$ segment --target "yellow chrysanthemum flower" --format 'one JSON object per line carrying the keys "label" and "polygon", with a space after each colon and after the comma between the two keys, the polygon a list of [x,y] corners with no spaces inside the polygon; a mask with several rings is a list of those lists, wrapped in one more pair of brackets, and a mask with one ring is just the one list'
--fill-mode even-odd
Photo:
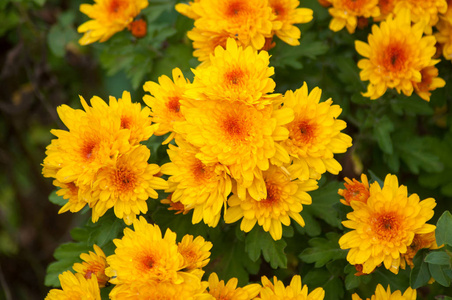
{"label": "yellow chrysanthemum flower", "polygon": [[215,53],[210,59],[210,65],[193,70],[195,76],[193,84],[186,92],[186,96],[191,99],[198,100],[223,100],[231,102],[241,102],[249,105],[253,105],[260,109],[267,105],[272,103],[272,100],[278,95],[268,95],[274,91],[275,83],[270,77],[274,74],[274,68],[269,66],[269,54],[265,51],[258,52],[251,47],[242,48],[238,46],[235,40],[230,38],[227,42],[226,48],[219,46],[215,48]]}
{"label": "yellow chrysanthemum flower", "polygon": [[216,300],[213,297],[205,292],[207,286],[207,282],[201,282],[199,278],[193,275],[186,278],[184,282],[177,284],[170,282],[160,282],[156,281],[142,282],[137,282],[115,286],[109,294],[109,298],[113,300],[131,300],[144,299],[185,300]]}
{"label": "yellow chrysanthemum flower", "polygon": [[185,209],[194,209],[193,217],[192,219],[194,224],[198,223],[202,220],[211,227],[215,227],[218,223],[221,214],[221,210],[226,200],[232,189],[232,182],[227,170],[225,167],[218,163],[206,164],[196,157],[199,152],[199,150],[188,143],[181,138],[175,138],[179,148],[169,144],[168,152],[171,162],[163,165],[161,169],[162,174],[172,175],[168,178],[169,188],[165,192],[173,192],[171,198],[171,202],[179,202],[183,204]]}
{"label": "yellow chrysanthemum flower", "polygon": [[308,293],[308,288],[306,285],[302,286],[301,277],[298,275],[294,275],[292,279],[289,286],[285,287],[282,281],[279,281],[274,275],[273,280],[273,284],[265,275],[261,279],[262,283],[262,287],[260,291],[259,297],[256,297],[255,300],[324,300],[325,291],[319,287]]}
{"label": "yellow chrysanthemum flower", "polygon": [[199,148],[199,152],[196,156],[203,164],[208,165],[219,163],[227,167],[231,175],[238,183],[239,196],[245,196],[246,188],[251,196],[256,199],[266,198],[266,192],[262,177],[261,171],[269,169],[269,159],[274,158],[286,163],[290,161],[286,151],[275,142],[287,139],[288,133],[287,129],[281,126],[293,119],[292,109],[284,107],[274,110],[272,106],[259,110],[252,106],[237,102],[233,105],[227,101],[196,101],[196,106],[183,111],[186,121],[176,125],[176,132],[181,133],[189,143]]}
{"label": "yellow chrysanthemum flower", "polygon": [[269,169],[263,172],[263,177],[265,182],[267,193],[267,197],[258,201],[249,196],[245,199],[241,199],[236,195],[232,195],[228,200],[228,205],[230,206],[227,210],[224,218],[226,223],[234,223],[243,217],[240,227],[242,231],[250,232],[257,222],[265,231],[269,232],[274,240],[279,240],[282,236],[282,224],[289,226],[292,219],[302,226],[306,225],[300,214],[304,205],[308,205],[312,203],[312,199],[307,192],[318,188],[316,181],[311,179],[306,181],[295,180],[291,180],[290,175],[284,167],[278,167],[271,165]]}
{"label": "yellow chrysanthemum flower", "polygon": [[380,9],[380,16],[374,18],[375,21],[380,21],[385,20],[388,15],[392,13],[394,9],[396,4],[399,0],[379,0],[378,2],[378,6]]}
{"label": "yellow chrysanthemum flower", "polygon": [[361,174],[361,183],[355,179],[351,180],[348,177],[344,178],[345,182],[344,185],[346,189],[339,189],[338,194],[345,198],[339,201],[345,205],[350,206],[350,201],[360,201],[366,203],[369,196],[369,185],[367,177],[365,174]]}
{"label": "yellow chrysanthemum flower", "polygon": [[55,289],[50,290],[45,300],[101,300],[100,291],[96,276],[92,276],[90,279],[86,279],[82,274],[74,274],[70,271],[66,271],[59,275],[59,279],[62,289],[63,290]]}
{"label": "yellow chrysanthemum flower", "polygon": [[421,82],[413,82],[413,86],[415,91],[422,99],[426,101],[430,101],[431,92],[437,88],[444,87],[446,83],[443,79],[438,77],[438,69],[433,66],[429,66],[424,68],[420,71],[422,77]]}
{"label": "yellow chrysanthemum flower", "polygon": [[[371,299],[367,298],[367,300],[415,300],[416,298],[416,289],[411,289],[410,287],[402,294],[400,290],[398,290],[393,293],[391,293],[391,292],[389,284],[386,291],[381,284],[378,284],[375,291],[375,294],[371,296]],[[352,295],[352,300],[362,300],[356,293]]]}
{"label": "yellow chrysanthemum flower", "polygon": [[142,108],[140,103],[132,103],[130,93],[126,91],[124,91],[121,98],[117,100],[115,97],[110,96],[109,101],[109,107],[113,115],[117,115],[116,117],[120,119],[120,129],[128,129],[130,132],[130,136],[129,141],[131,145],[136,145],[143,141],[148,140],[154,132],[156,126],[151,126],[152,120],[150,117],[150,109],[147,107]]}
{"label": "yellow chrysanthemum flower", "polygon": [[173,81],[165,75],[158,77],[158,83],[150,81],[148,81],[144,84],[143,89],[151,94],[143,97],[144,102],[151,108],[152,112],[150,113],[153,118],[153,122],[158,125],[158,128],[154,134],[160,136],[172,131],[170,136],[164,141],[164,144],[169,143],[174,137],[173,126],[175,122],[183,121],[185,119],[181,111],[181,105],[180,101],[183,97],[183,95],[190,84],[189,80],[184,78],[183,74],[179,68],[175,68],[172,72]]}
{"label": "yellow chrysanthemum flower", "polygon": [[94,274],[96,277],[100,288],[101,287],[105,287],[106,283],[111,279],[105,275],[105,268],[108,266],[105,255],[101,248],[94,244],[93,246],[95,253],[90,250],[88,254],[83,252],[79,257],[84,261],[81,263],[75,263],[72,268],[75,272],[83,275],[86,279],[90,279]]}
{"label": "yellow chrysanthemum flower", "polygon": [[342,236],[339,241],[340,249],[350,249],[346,258],[350,264],[363,264],[363,273],[367,274],[371,272],[381,263],[393,273],[397,274],[401,263],[401,254],[406,253],[416,234],[426,234],[435,230],[435,225],[425,224],[434,214],[433,209],[436,205],[435,200],[431,198],[420,201],[419,196],[415,194],[407,195],[407,188],[403,185],[399,187],[397,176],[388,174],[385,179],[383,189],[376,181],[370,185],[370,196],[367,200],[367,204],[359,201],[352,201],[350,204],[354,211],[346,215],[348,220],[341,222],[344,226],[353,230]]}
{"label": "yellow chrysanthemum flower", "polygon": [[79,41],[80,45],[87,45],[97,41],[102,42],[106,41],[114,34],[126,28],[140,12],[140,11],[148,6],[148,0],[94,0],[95,4],[80,4],[80,11],[92,19],[80,25],[77,29],[79,33],[85,33]]}
{"label": "yellow chrysanthemum flower", "polygon": [[434,35],[439,43],[441,44],[443,57],[447,59],[448,60],[452,60],[452,9],[450,9],[451,13],[451,17],[449,17],[449,20],[443,20],[445,19],[440,20],[436,26],[438,30]]}
{"label": "yellow chrysanthemum flower", "polygon": [[329,13],[333,18],[330,22],[329,27],[331,30],[337,32],[346,27],[349,33],[354,33],[356,28],[358,24],[358,18],[361,17],[368,18],[372,17],[377,18],[380,14],[380,10],[378,6],[378,0],[358,0],[354,1],[348,0],[331,0],[332,7],[328,9]]}
{"label": "yellow chrysanthemum flower", "polygon": [[281,142],[282,146],[286,149],[293,159],[293,164],[287,168],[293,176],[302,180],[306,180],[310,178],[319,179],[321,175],[327,171],[333,174],[338,174],[342,169],[341,165],[334,159],[334,154],[339,153],[344,153],[352,144],[352,138],[340,131],[346,128],[346,123],[342,120],[337,119],[342,110],[338,105],[332,105],[332,100],[330,99],[320,103],[321,91],[317,86],[308,94],[308,88],[305,82],[302,87],[294,92],[289,90],[285,94],[283,99],[284,103],[284,107],[293,109],[295,115],[294,120],[285,126],[289,131],[289,138]]}
{"label": "yellow chrysanthemum flower", "polygon": [[205,241],[203,237],[199,236],[194,239],[192,235],[187,234],[183,237],[181,242],[177,244],[179,253],[183,256],[184,260],[184,265],[183,269],[187,271],[192,271],[196,269],[200,269],[207,265],[210,260],[210,250],[213,246],[211,242]]}
{"label": "yellow chrysanthemum flower", "polygon": [[358,53],[365,57],[358,62],[358,66],[361,70],[360,75],[361,80],[365,81],[369,80],[368,91],[362,95],[372,99],[376,99],[382,96],[388,88],[395,88],[398,93],[402,92],[409,97],[413,91],[413,82],[421,82],[422,79],[421,70],[429,66],[435,65],[440,60],[433,60],[432,58],[436,51],[435,45],[436,41],[433,36],[422,36],[423,32],[423,27],[420,22],[412,26],[409,11],[403,9],[394,19],[390,16],[378,26],[374,25],[368,39],[369,44],[359,41],[355,41],[355,46]]}
{"label": "yellow chrysanthemum flower", "polygon": [[179,3],[175,5],[175,8],[178,12],[187,17],[195,20],[199,18],[200,16],[195,13],[192,8],[193,3],[195,2],[199,2],[202,0],[194,0],[194,2],[190,1],[189,0],[188,4],[184,3]]}
{"label": "yellow chrysanthemum flower", "polygon": [[405,266],[405,262],[412,268],[414,267],[413,260],[414,257],[420,249],[437,249],[439,248],[436,242],[436,238],[434,230],[431,232],[424,234],[415,234],[413,240],[407,249],[406,253],[402,254],[402,258],[401,264],[403,269]]}
{"label": "yellow chrysanthemum flower", "polygon": [[134,230],[127,228],[124,229],[124,238],[112,240],[116,246],[115,253],[107,257],[108,266],[105,271],[106,275],[110,277],[110,282],[118,286],[124,284],[140,283],[161,282],[167,281],[176,284],[184,283],[184,276],[183,272],[179,272],[184,266],[185,262],[183,256],[179,253],[176,241],[176,234],[168,229],[163,238],[160,228],[156,225],[149,224],[142,216],[133,222]]}
{"label": "yellow chrysanthemum flower", "polygon": [[269,5],[276,16],[275,20],[281,22],[282,24],[281,28],[275,31],[275,34],[282,40],[288,44],[293,46],[300,45],[299,41],[301,34],[300,29],[292,24],[297,24],[306,23],[312,20],[313,16],[313,10],[306,8],[298,8],[300,2],[297,0],[269,0]]}
{"label": "yellow chrysanthemum flower", "polygon": [[208,30],[218,32],[228,32],[235,36],[245,46],[252,45],[254,49],[259,50],[264,46],[266,37],[272,37],[272,29],[280,29],[273,27],[279,25],[271,23],[275,17],[272,13],[272,11],[268,4],[267,0],[226,0],[222,1],[212,0],[205,0],[192,3],[192,13],[199,16],[195,21],[194,26],[202,30]]}
{"label": "yellow chrysanthemum flower", "polygon": [[150,156],[150,151],[145,145],[141,145],[128,152],[120,155],[116,160],[115,164],[107,165],[98,172],[96,179],[93,183],[92,192],[92,198],[98,200],[93,208],[93,213],[92,218],[95,223],[100,216],[104,215],[107,210],[113,207],[116,216],[124,221],[127,225],[131,224],[138,214],[147,212],[147,205],[146,201],[150,198],[157,199],[159,194],[154,189],[167,189],[168,185],[164,179],[154,176],[160,172],[159,166],[155,164],[148,164],[148,160]]}
{"label": "yellow chrysanthemum flower", "polygon": [[394,8],[394,14],[397,15],[406,9],[410,11],[411,15],[411,21],[415,23],[421,23],[424,27],[423,31],[430,36],[432,33],[432,27],[438,22],[440,13],[445,13],[447,9],[447,4],[446,0],[425,0],[421,1],[413,0],[398,0]]}
{"label": "yellow chrysanthemum flower", "polygon": [[[65,212],[70,211],[74,213],[79,211],[86,206],[88,202],[84,199],[79,196],[79,188],[74,182],[62,183],[57,180],[53,180],[53,185],[60,188],[56,191],[56,195],[64,197],[62,198],[69,201],[63,206],[61,208],[58,213],[60,214]],[[91,205],[95,204],[93,202]]]}
{"label": "yellow chrysanthemum flower", "polygon": [[194,27],[193,29],[187,32],[187,37],[193,41],[193,47],[194,49],[193,56],[198,58],[199,62],[205,62],[201,65],[210,65],[210,57],[214,52],[216,47],[220,46],[226,48],[227,39],[231,38],[235,39],[239,46],[243,46],[243,43],[239,40],[233,34],[226,31],[222,31],[218,32],[209,30],[208,29],[204,30]]}
{"label": "yellow chrysanthemum flower", "polygon": [[216,273],[211,273],[208,280],[209,286],[208,284],[209,289],[208,293],[215,299],[234,300],[249,300],[253,299],[259,293],[260,285],[258,284],[250,284],[242,288],[237,287],[238,282],[237,278],[232,278],[225,284],[223,280],[220,281]]}

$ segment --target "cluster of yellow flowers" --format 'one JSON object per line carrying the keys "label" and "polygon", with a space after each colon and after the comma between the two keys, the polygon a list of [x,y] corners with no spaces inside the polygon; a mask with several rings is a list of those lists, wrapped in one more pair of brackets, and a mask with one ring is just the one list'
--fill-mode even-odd
{"label": "cluster of yellow flowers", "polygon": [[[415,300],[417,295],[416,294],[416,290],[409,287],[403,294],[398,290],[393,293],[392,294],[389,286],[388,286],[386,291],[381,284],[378,284],[375,291],[375,294],[370,297],[372,298],[367,298],[367,300],[381,300],[385,299],[396,300]],[[352,300],[363,300],[356,293],[352,295]]]}
{"label": "cluster of yellow flowers", "polygon": [[244,287],[237,287],[237,278],[232,278],[225,284],[223,280],[220,281],[216,273],[211,273],[207,281],[202,281],[203,272],[202,268],[207,265],[210,259],[210,251],[212,244],[199,236],[195,238],[190,235],[185,235],[180,242],[176,244],[176,234],[168,229],[163,237],[159,227],[148,223],[144,218],[140,217],[133,222],[134,230],[128,228],[124,229],[124,238],[113,240],[116,246],[115,253],[107,257],[98,245],[94,245],[95,253],[91,252],[81,254],[82,263],[73,264],[74,275],[71,271],[66,271],[59,276],[62,289],[52,289],[47,296],[46,300],[73,299],[100,299],[100,289],[110,283],[115,285],[109,294],[109,299],[191,299],[201,300],[226,299],[259,300],[282,299],[317,300],[323,299],[325,293],[322,288],[317,288],[308,294],[308,287],[302,285],[300,276],[294,276],[289,286],[285,287],[275,276],[272,283],[267,277],[263,276],[260,283],[250,284]]}
{"label": "cluster of yellow flowers", "polygon": [[161,166],[161,172],[169,176],[169,188],[165,191],[172,193],[168,202],[174,206],[182,204],[185,211],[193,209],[193,223],[203,222],[215,228],[219,221],[223,206],[225,210],[224,220],[229,224],[242,218],[241,229],[248,233],[257,223],[276,240],[282,237],[282,224],[289,225],[291,218],[304,227],[304,222],[300,215],[302,204],[311,204],[311,197],[306,193],[317,188],[317,180],[327,171],[337,175],[342,166],[334,159],[334,153],[344,153],[351,144],[351,138],[340,131],[346,127],[346,122],[337,119],[342,109],[337,105],[332,105],[332,99],[320,103],[321,90],[316,88],[309,93],[306,84],[294,92],[288,90],[284,95],[273,93],[276,83],[269,77],[275,72],[269,65],[269,54],[265,51],[257,52],[253,47],[239,47],[234,39],[228,39],[226,47],[217,46],[209,65],[202,65],[194,70],[194,82],[189,84],[179,69],[173,70],[173,80],[162,75],[157,82],[147,82],[143,88],[152,95],[145,95],[143,99],[152,111],[153,122],[159,126],[156,135],[170,134],[165,143],[174,138],[177,145],[169,145],[168,151],[171,162]]}
{"label": "cluster of yellow flowers", "polygon": [[147,212],[146,200],[150,197],[155,199],[159,196],[155,189],[164,189],[168,188],[167,182],[157,176],[160,170],[159,166],[155,164],[148,164],[150,150],[139,142],[147,140],[151,137],[155,129],[155,125],[151,125],[152,121],[149,108],[142,109],[140,103],[132,103],[129,92],[124,92],[121,99],[110,97],[108,106],[99,96],[91,98],[91,108],[81,96],[81,102],[84,110],[73,109],[66,105],[58,107],[58,115],[69,130],[51,130],[58,139],[53,139],[47,149],[43,165],[43,176],[54,178],[54,185],[60,188],[56,193],[68,201],[60,210],[59,214],[68,211],[75,212],[79,211],[88,204],[93,209],[92,218],[94,223],[109,209],[113,207],[116,216],[124,220],[129,226],[138,214]]}
{"label": "cluster of yellow flowers", "polygon": [[[358,25],[366,26],[370,17],[377,22],[382,21],[380,25],[373,25],[372,32],[368,38],[368,44],[360,41],[356,41],[356,50],[366,58],[359,61],[358,66],[362,70],[360,76],[362,81],[370,81],[367,92],[362,95],[374,99],[381,98],[388,88],[396,89],[398,93],[403,92],[406,96],[411,96],[414,90],[423,100],[430,101],[431,91],[445,86],[445,81],[438,77],[438,70],[434,65],[438,63],[440,59],[433,59],[436,55],[437,50],[435,46],[437,44],[443,47],[443,54],[446,59],[452,59],[452,14],[451,1],[441,0],[418,1],[412,0],[385,1],[371,0],[329,0],[332,7],[328,9],[333,18],[330,23],[330,29],[337,32],[345,27],[352,34]],[[433,35],[433,26],[439,31]]]}
{"label": "cluster of yellow flowers", "polygon": [[223,1],[211,0],[196,0],[187,4],[176,4],[176,10],[187,17],[195,20],[194,27],[187,35],[193,41],[194,55],[201,61],[207,61],[217,46],[226,46],[227,38],[234,38],[240,46],[245,47],[251,46],[256,50],[267,50],[275,45],[272,41],[274,34],[291,46],[299,45],[300,31],[294,24],[306,23],[312,20],[313,10],[305,8],[299,8],[299,0],[227,0]]}
{"label": "cluster of yellow flowers", "polygon": [[353,211],[346,216],[348,220],[341,222],[345,227],[353,229],[340,238],[339,244],[342,249],[350,249],[346,259],[358,269],[357,275],[368,274],[372,272],[383,263],[385,268],[396,274],[400,268],[405,269],[407,263],[413,268],[413,258],[419,249],[425,248],[436,249],[435,226],[425,223],[435,215],[433,209],[436,205],[435,199],[431,198],[420,201],[419,196],[415,194],[408,195],[406,186],[399,186],[397,176],[389,174],[386,177],[382,188],[377,181],[369,185],[366,175],[362,173],[360,182],[346,178],[345,189],[339,189],[339,194],[345,198],[340,201],[344,204],[352,207]]}

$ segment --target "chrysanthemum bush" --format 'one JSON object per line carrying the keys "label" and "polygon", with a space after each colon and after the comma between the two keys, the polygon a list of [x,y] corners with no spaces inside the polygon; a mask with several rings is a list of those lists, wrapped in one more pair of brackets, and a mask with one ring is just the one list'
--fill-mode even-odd
{"label": "chrysanthemum bush", "polygon": [[[90,18],[78,27],[81,45],[100,55],[100,62],[109,75],[122,71],[130,77],[132,93],[123,89],[118,96],[80,96],[80,102],[56,108],[65,128],[55,129],[42,164],[44,177],[52,178],[56,189],[49,200],[62,206],[59,213],[78,213],[82,221],[71,233],[74,242],[63,244],[55,252],[56,261],[49,266],[45,284],[52,287],[47,299],[310,299],[411,299],[447,295],[451,280],[452,214],[446,197],[451,196],[450,159],[452,135],[447,111],[451,93],[447,83],[451,82],[448,27],[452,23],[446,1],[425,1],[426,15],[411,1],[320,1],[271,0],[267,1],[218,1],[202,0],[186,3],[167,1],[102,0],[81,5],[80,10]],[[429,292],[416,293],[421,286]]]}

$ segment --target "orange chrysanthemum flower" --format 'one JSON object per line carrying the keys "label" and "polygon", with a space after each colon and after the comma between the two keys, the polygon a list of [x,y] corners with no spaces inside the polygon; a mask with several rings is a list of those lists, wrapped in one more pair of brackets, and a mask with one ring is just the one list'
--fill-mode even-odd
{"label": "orange chrysanthemum flower", "polygon": [[288,44],[293,46],[300,45],[299,41],[301,34],[300,29],[292,24],[306,23],[312,20],[313,16],[313,10],[306,8],[298,8],[300,2],[297,0],[269,0],[269,5],[276,16],[275,20],[282,23],[281,28],[275,31],[275,34],[282,40]]}
{"label": "orange chrysanthemum flower", "polygon": [[227,0],[223,1],[208,0],[191,3],[192,9],[192,13],[199,17],[195,21],[195,27],[204,30],[219,32],[227,32],[237,37],[240,42],[245,46],[252,45],[254,49],[259,50],[264,46],[266,37],[272,37],[272,29],[280,29],[278,28],[273,28],[279,24],[272,24],[274,17],[267,1],[257,0],[246,1],[240,0]]}
{"label": "orange chrysanthemum flower", "polygon": [[403,12],[401,11],[408,9],[411,14],[411,21],[415,23],[421,23],[424,28],[424,32],[429,35],[433,34],[432,33],[432,27],[438,22],[440,13],[445,13],[447,9],[447,4],[446,0],[425,0],[421,1],[413,0],[398,0],[394,8],[395,16]]}
{"label": "orange chrysanthemum flower", "polygon": [[289,138],[281,142],[282,146],[286,149],[293,159],[293,164],[287,168],[293,176],[302,180],[306,180],[309,178],[319,179],[321,175],[327,171],[333,174],[338,174],[342,169],[341,165],[334,159],[334,154],[339,153],[344,153],[352,144],[351,137],[340,131],[346,128],[346,123],[342,120],[337,119],[342,110],[338,105],[332,105],[332,100],[330,99],[320,103],[321,91],[317,86],[308,94],[308,88],[305,82],[302,87],[294,92],[292,91],[287,91],[283,99],[284,103],[283,107],[289,108],[293,109],[295,115],[294,120],[285,126],[289,131]]}
{"label": "orange chrysanthemum flower", "polygon": [[96,4],[80,4],[80,11],[92,19],[84,23],[78,27],[78,33],[85,33],[79,41],[80,45],[87,45],[97,41],[102,42],[106,41],[114,34],[121,31],[127,27],[140,12],[143,9],[148,6],[148,0],[94,0]]}
{"label": "orange chrysanthemum flower", "polygon": [[151,108],[152,112],[150,113],[153,118],[153,122],[158,125],[158,128],[154,134],[160,136],[170,132],[172,132],[168,138],[164,142],[164,144],[168,143],[173,139],[175,135],[173,127],[176,122],[183,121],[185,119],[181,111],[181,100],[190,83],[189,80],[185,79],[180,69],[176,68],[172,71],[173,82],[169,77],[163,75],[158,78],[158,83],[150,81],[148,81],[144,84],[143,89],[151,94],[143,97],[144,102]]}
{"label": "orange chrysanthemum flower", "polygon": [[[375,294],[370,297],[372,298],[367,298],[367,300],[415,300],[416,298],[416,289],[411,289],[410,287],[402,294],[400,290],[398,290],[393,293],[392,294],[390,288],[389,284],[386,291],[381,284],[378,284],[375,291]],[[352,295],[352,300],[362,300],[356,293]]]}
{"label": "orange chrysanthemum flower", "polygon": [[282,224],[289,226],[292,219],[302,226],[306,225],[300,214],[304,205],[308,205],[312,203],[312,199],[307,192],[318,188],[316,180],[311,180],[304,181],[296,180],[292,181],[290,175],[284,167],[278,167],[271,165],[269,169],[263,172],[263,176],[267,192],[267,197],[258,201],[249,196],[245,199],[241,199],[236,195],[231,196],[228,200],[228,205],[230,206],[227,210],[224,218],[226,223],[234,223],[243,217],[240,227],[242,231],[250,232],[257,222],[265,231],[269,232],[274,240],[279,240],[282,236]]}
{"label": "orange chrysanthemum flower", "polygon": [[359,201],[352,201],[350,204],[354,211],[346,215],[348,219],[342,223],[345,227],[353,229],[340,238],[339,243],[341,249],[350,249],[346,257],[350,264],[363,264],[363,273],[369,274],[381,263],[393,273],[397,274],[401,264],[401,255],[406,253],[416,234],[426,234],[435,230],[435,225],[425,224],[434,214],[433,209],[436,204],[434,199],[430,198],[420,201],[417,194],[407,195],[407,187],[398,185],[397,176],[388,174],[385,179],[383,189],[379,185],[377,181],[370,185],[370,196],[366,203]]}
{"label": "orange chrysanthemum flower", "polygon": [[358,23],[358,18],[361,17],[367,18],[374,17],[378,17],[380,14],[380,10],[378,6],[378,0],[331,0],[332,7],[328,9],[329,13],[333,18],[329,24],[329,28],[333,31],[337,32],[346,27],[349,33],[354,33]]}
{"label": "orange chrysanthemum flower", "polygon": [[59,275],[59,279],[62,289],[51,289],[45,299],[46,300],[69,300],[80,299],[101,300],[100,291],[96,276],[92,276],[90,279],[86,279],[82,274],[74,274],[70,271],[66,271]]}
{"label": "orange chrysanthemum flower", "polygon": [[361,176],[361,183],[355,179],[351,180],[348,178],[344,178],[346,183],[344,183],[345,189],[339,189],[338,194],[345,198],[339,201],[345,205],[350,206],[350,201],[360,201],[366,203],[369,196],[369,185],[367,177],[364,173]]}
{"label": "orange chrysanthemum flower", "polygon": [[188,213],[192,209],[186,209],[184,205],[180,202],[174,202],[172,199],[172,192],[166,199],[162,199],[160,202],[163,204],[167,204],[169,205],[168,210],[172,210],[176,211],[175,214],[179,214],[181,213],[184,215]]}
{"label": "orange chrysanthemum flower", "polygon": [[423,234],[415,234],[412,243],[409,245],[406,253],[402,254],[402,259],[401,263],[404,268],[405,266],[405,261],[412,269],[414,266],[413,259],[417,252],[422,249],[437,249],[439,248],[436,242],[435,231],[429,233]]}
{"label": "orange chrysanthemum flower", "polygon": [[96,245],[93,245],[95,253],[89,250],[89,254],[85,253],[80,254],[80,258],[84,261],[81,263],[75,263],[72,268],[75,272],[83,275],[86,279],[90,279],[94,274],[96,277],[100,288],[101,287],[105,287],[106,283],[111,279],[105,275],[105,268],[108,266],[105,255],[101,248]]}
{"label": "orange chrysanthemum flower", "polygon": [[172,192],[171,201],[177,203],[182,203],[185,210],[194,209],[193,218],[192,220],[194,224],[198,223],[202,220],[210,226],[215,227],[218,223],[223,205],[231,192],[232,186],[232,182],[227,170],[225,167],[218,163],[204,164],[201,160],[196,157],[199,152],[199,150],[189,144],[181,138],[176,140],[179,147],[170,144],[168,152],[171,162],[163,165],[161,170],[163,174],[171,175],[168,180],[169,188],[166,192]]}
{"label": "orange chrysanthemum flower", "polygon": [[392,13],[398,0],[379,0],[378,2],[378,6],[380,9],[380,15],[379,17],[375,17],[374,20],[379,21],[385,20],[388,15]]}
{"label": "orange chrysanthemum flower", "polygon": [[220,299],[231,300],[235,299],[240,300],[246,300],[253,299],[258,293],[260,288],[260,284],[251,284],[244,287],[243,288],[237,287],[238,282],[237,278],[232,278],[225,284],[223,280],[220,281],[216,273],[211,273],[208,280],[209,286],[208,284],[209,289],[208,293],[215,299]]}
{"label": "orange chrysanthemum flower", "polygon": [[246,188],[254,199],[261,199],[266,197],[266,192],[262,177],[261,171],[268,169],[271,157],[286,163],[290,161],[286,151],[275,142],[288,138],[288,131],[281,126],[292,120],[292,109],[284,107],[273,110],[273,106],[259,110],[254,107],[238,102],[232,105],[227,101],[196,101],[196,106],[183,111],[187,121],[176,124],[176,132],[180,133],[185,137],[186,141],[199,148],[199,152],[196,156],[203,164],[208,165],[219,163],[227,167],[231,175],[238,183],[239,195],[245,196]]}
{"label": "orange chrysanthemum flower", "polygon": [[142,19],[139,19],[132,22],[128,25],[128,29],[132,34],[134,36],[137,38],[142,38],[146,36],[147,32],[147,25],[146,21]]}
{"label": "orange chrysanthemum flower", "polygon": [[435,66],[430,66],[425,68],[420,71],[422,77],[421,82],[413,82],[413,86],[415,91],[422,99],[426,101],[430,101],[431,92],[437,88],[444,87],[446,83],[443,79],[438,77],[438,70]]}
{"label": "orange chrysanthemum flower", "polygon": [[275,87],[275,82],[270,78],[274,73],[274,68],[269,66],[269,54],[265,51],[258,52],[251,47],[247,47],[244,49],[238,45],[234,39],[227,39],[226,49],[220,46],[215,49],[215,53],[211,57],[209,66],[199,68],[192,71],[195,75],[193,85],[186,92],[187,97],[194,100],[223,100],[231,102],[241,102],[249,105],[253,105],[260,109],[267,105],[271,104],[273,99],[278,95],[275,94],[271,95]]}
{"label": "orange chrysanthemum flower", "polygon": [[146,201],[150,198],[157,199],[159,194],[154,189],[167,189],[168,185],[165,180],[156,176],[160,170],[159,166],[155,164],[148,164],[148,160],[150,156],[150,151],[145,145],[140,145],[132,150],[119,156],[114,164],[106,166],[100,170],[93,184],[93,197],[98,200],[93,209],[93,223],[110,208],[114,207],[115,214],[118,218],[123,219],[127,225],[131,225],[138,214],[147,212],[147,205]]}
{"label": "orange chrysanthemum flower", "polygon": [[358,63],[358,67],[363,70],[360,73],[361,80],[365,81],[369,80],[368,90],[363,95],[372,99],[376,99],[382,96],[388,88],[395,88],[399,94],[402,91],[405,95],[410,96],[414,89],[413,82],[417,83],[422,81],[421,70],[427,67],[435,65],[440,60],[433,60],[432,58],[436,51],[435,44],[436,42],[433,36],[422,37],[423,27],[419,22],[412,27],[408,10],[403,10],[394,19],[390,16],[378,26],[374,25],[372,28],[372,33],[369,37],[369,44],[359,41],[355,42],[356,50],[366,59],[361,59]]}
{"label": "orange chrysanthemum flower", "polygon": [[265,275],[261,279],[262,283],[262,287],[259,294],[259,297],[256,297],[255,300],[320,300],[324,299],[325,291],[319,287],[308,293],[308,289],[307,285],[302,286],[301,277],[298,275],[294,275],[292,279],[289,286],[285,287],[282,281],[279,281],[274,275],[273,280],[273,284]]}

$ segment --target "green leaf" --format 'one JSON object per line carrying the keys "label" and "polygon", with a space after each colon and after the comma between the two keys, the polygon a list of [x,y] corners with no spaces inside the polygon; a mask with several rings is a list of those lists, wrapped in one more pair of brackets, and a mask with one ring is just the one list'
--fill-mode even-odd
{"label": "green leaf", "polygon": [[446,269],[450,269],[450,266],[439,265],[435,264],[429,264],[429,270],[431,274],[432,277],[440,284],[446,287],[450,287],[451,279],[445,272]]}
{"label": "green leaf", "polygon": [[287,268],[287,258],[285,254],[284,249],[287,244],[283,239],[277,241],[273,240],[273,239],[269,233],[264,231],[260,226],[256,226],[246,235],[245,244],[245,250],[248,254],[250,259],[253,261],[257,261],[260,257],[262,252],[262,254],[265,260],[270,263],[271,267],[275,269],[279,267],[283,268]]}
{"label": "green leaf", "polygon": [[452,216],[450,212],[449,211],[445,211],[441,216],[438,221],[436,226],[436,230],[435,232],[437,245],[441,245],[446,244],[450,246],[452,246]]}
{"label": "green leaf", "polygon": [[311,247],[304,250],[299,256],[302,261],[309,263],[315,263],[315,267],[318,268],[323,266],[328,262],[340,259],[344,259],[347,255],[347,251],[340,249],[338,242],[340,235],[334,232],[330,232],[326,234],[327,239],[323,238],[313,238],[308,242]]}
{"label": "green leaf", "polygon": [[384,116],[380,119],[376,119],[374,125],[374,135],[376,138],[380,148],[382,151],[388,154],[392,154],[393,152],[393,146],[390,133],[394,131],[394,126],[392,122],[387,116]]}
{"label": "green leaf", "polygon": [[58,23],[52,26],[47,36],[47,43],[53,54],[58,57],[63,57],[66,52],[66,48],[67,44],[73,41],[77,41],[78,35],[74,28],[73,23],[75,19],[75,13],[71,10],[60,15],[58,19]]}
{"label": "green leaf", "polygon": [[430,264],[441,265],[445,265],[450,266],[451,264],[451,258],[446,252],[442,251],[436,251],[428,253],[424,260],[426,262]]}
{"label": "green leaf", "polygon": [[413,259],[414,267],[411,271],[410,278],[410,284],[411,288],[416,289],[425,285],[426,285],[431,278],[431,274],[430,273],[428,264],[425,261],[424,263],[425,251],[419,251]]}
{"label": "green leaf", "polygon": [[346,290],[351,290],[356,288],[362,285],[369,283],[372,278],[372,274],[356,276],[355,273],[357,272],[356,268],[352,265],[347,265],[344,270],[347,275],[346,274],[345,281],[345,286]]}
{"label": "green leaf", "polygon": [[58,196],[56,193],[56,190],[54,190],[49,196],[49,201],[52,203],[60,206],[64,206],[68,201],[68,200],[63,198],[62,196]]}
{"label": "green leaf", "polygon": [[342,228],[341,222],[338,216],[338,211],[334,207],[334,205],[340,203],[340,196],[338,193],[338,189],[343,188],[343,184],[336,181],[332,181],[316,190],[310,193],[312,200],[312,204],[304,206],[301,215],[303,218],[305,211],[323,220],[332,226]]}
{"label": "green leaf", "polygon": [[329,272],[322,269],[314,269],[309,272],[303,277],[302,282],[307,285],[310,291],[311,291],[318,287],[322,287],[325,291],[325,299],[332,300],[336,300],[343,299],[344,293],[343,283],[341,279],[333,275]]}

